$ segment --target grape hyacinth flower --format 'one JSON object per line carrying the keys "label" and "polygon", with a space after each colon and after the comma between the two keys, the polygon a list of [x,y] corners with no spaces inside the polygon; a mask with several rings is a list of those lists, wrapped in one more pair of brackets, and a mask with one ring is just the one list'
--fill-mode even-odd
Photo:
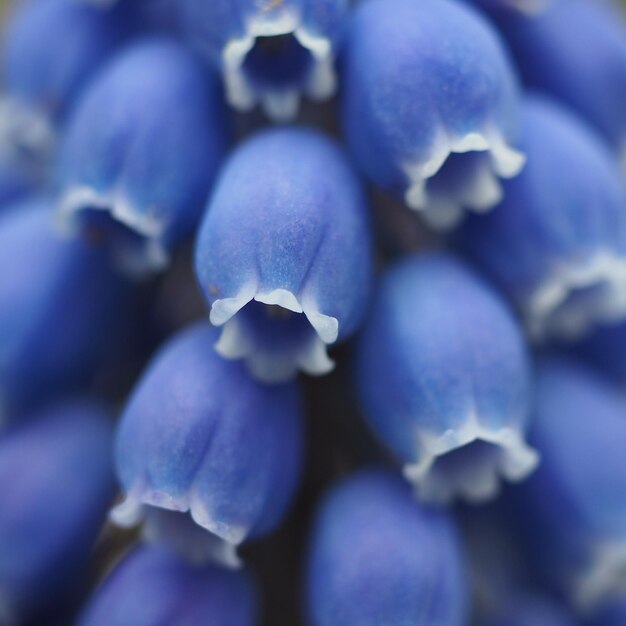
{"label": "grape hyacinth flower", "polygon": [[107,259],[102,250],[78,240],[68,241],[59,237],[53,227],[54,216],[53,201],[43,195],[26,199],[4,208],[0,217],[0,350],[0,418],[11,419],[34,403],[45,402],[47,398],[63,392],[88,378],[102,362],[119,347],[128,325],[125,319],[130,301],[128,286],[108,266]]}
{"label": "grape hyacinth flower", "polygon": [[626,23],[620,7],[611,6],[611,2],[588,0],[562,0],[551,4],[542,14],[533,16],[505,15],[498,19],[498,23],[512,51],[522,78],[529,87],[550,95],[561,100],[589,121],[620,154],[626,167],[626,58]]}
{"label": "grape hyacinth flower", "polygon": [[467,268],[450,256],[434,253],[409,258],[393,267],[383,276],[376,298],[357,347],[356,380],[360,403],[369,425],[404,465],[405,476],[414,484],[418,495],[427,501],[446,502],[457,496],[473,502],[486,500],[494,496],[499,488],[498,475],[514,482],[525,478],[537,465],[537,453],[523,441],[530,401],[530,368],[523,338],[512,316],[494,292]]}
{"label": "grape hyacinth flower", "polygon": [[554,103],[534,96],[526,102],[524,146],[528,156],[527,166],[518,178],[506,182],[503,202],[490,215],[470,218],[459,233],[459,243],[480,268],[490,276],[518,307],[532,336],[537,340],[558,339],[571,341],[579,339],[599,323],[616,321],[626,316],[626,197],[618,169],[607,148],[582,122]]}
{"label": "grape hyacinth flower", "polygon": [[531,440],[543,457],[537,472],[518,490],[516,503],[523,516],[519,520],[520,531],[535,560],[538,571],[578,606],[587,609],[626,587],[626,475],[626,413],[621,392],[584,367],[562,359],[543,357],[538,366],[535,414],[530,433]]}
{"label": "grape hyacinth flower", "polygon": [[131,551],[106,579],[101,588],[97,589],[77,623],[78,626],[159,626],[166,624],[197,626],[253,626],[256,622],[256,594],[251,578],[242,571],[234,572],[210,565],[199,567],[190,565],[163,546],[150,547],[140,546]]}
{"label": "grape hyacinth flower", "polygon": [[131,273],[159,269],[167,264],[170,249],[193,232],[226,145],[225,120],[217,81],[207,73],[201,62],[179,45],[167,39],[155,37],[138,42],[115,58],[92,84],[70,121],[62,148],[59,176],[62,192],[59,208],[61,219],[69,226],[92,234],[109,236],[119,264]]}
{"label": "grape hyacinth flower", "polygon": [[240,111],[249,111],[259,103],[266,114],[275,121],[288,121],[296,116],[303,94],[317,101],[329,99],[336,91],[335,59],[349,0],[210,0],[181,0],[180,5],[183,27],[192,43],[223,76],[227,100],[232,107]]}
{"label": "grape hyacinth flower", "polygon": [[347,31],[342,106],[344,131],[354,158],[369,178],[380,187],[404,197],[406,204],[420,213],[433,227],[448,228],[458,224],[466,210],[482,213],[492,208],[501,198],[500,178],[514,177],[522,168],[525,158],[518,149],[519,98],[514,71],[496,32],[472,7],[450,0],[367,0],[356,7]]}
{"label": "grape hyacinth flower", "polygon": [[391,625],[396,626],[464,626],[467,622],[467,587],[464,557],[452,521],[444,511],[424,507],[414,500],[408,486],[392,474],[379,470],[363,470],[333,487],[323,500],[313,524],[308,556],[306,578],[307,618],[311,626],[333,626],[352,624],[363,626]]}
{"label": "grape hyacinth flower", "polygon": [[292,378],[298,369],[318,376],[330,371],[334,365],[326,353],[327,346],[350,336],[359,326],[367,304],[372,274],[372,248],[368,207],[359,182],[342,152],[328,139],[305,129],[287,128],[266,131],[247,141],[234,153],[221,173],[199,232],[196,248],[196,271],[200,285],[211,308],[210,319],[214,325],[224,327],[215,349],[227,359],[244,359],[254,376],[265,382],[279,382]]}
{"label": "grape hyacinth flower", "polygon": [[[236,547],[246,539],[257,537],[272,530],[282,518],[298,485],[303,453],[303,416],[297,387],[293,385],[264,387],[250,378],[243,365],[222,359],[212,348],[218,332],[208,324],[200,324],[178,334],[155,358],[134,391],[124,411],[117,437],[116,456],[118,473],[126,498],[113,512],[113,520],[122,525],[133,525],[152,507],[190,514],[194,522],[208,531],[198,546],[188,546],[188,550],[210,551],[212,557],[232,566],[237,564]],[[184,524],[161,519],[152,530],[169,530],[177,535],[171,539],[180,546],[182,533],[193,541],[202,539],[199,533],[190,536]]]}
{"label": "grape hyacinth flower", "polygon": [[112,429],[106,414],[99,406],[90,401],[79,399],[48,407],[0,434],[0,486],[3,496],[0,521],[0,623],[11,623],[45,610],[47,604],[57,600],[70,586],[87,562],[114,493],[114,480],[111,458]]}
{"label": "grape hyacinth flower", "polygon": [[[73,0],[37,0],[21,3],[9,21],[2,52],[2,94],[0,98],[0,150],[19,159],[30,158],[34,169],[42,169],[56,146],[58,132],[85,87],[121,41],[124,29],[117,15],[104,14]],[[50,46],[51,37],[59,33]]]}

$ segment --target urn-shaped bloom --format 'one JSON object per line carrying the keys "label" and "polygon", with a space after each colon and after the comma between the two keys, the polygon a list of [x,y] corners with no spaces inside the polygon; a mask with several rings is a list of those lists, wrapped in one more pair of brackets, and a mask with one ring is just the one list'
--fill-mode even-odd
{"label": "urn-shaped bloom", "polygon": [[234,572],[212,565],[197,566],[191,565],[163,546],[141,546],[132,550],[112,571],[99,589],[95,591],[78,621],[78,626],[159,626],[166,624],[192,626],[253,626],[256,622],[256,593],[251,578],[243,571]]}
{"label": "urn-shaped bloom", "polygon": [[368,298],[372,271],[372,249],[368,208],[361,187],[344,154],[329,140],[308,130],[288,128],[263,132],[244,143],[232,156],[221,173],[201,227],[196,247],[196,272],[202,289],[211,307],[210,321],[223,329],[216,349],[226,358],[243,359],[256,377],[268,383],[292,378],[298,369],[311,374],[325,374],[334,366],[326,351],[327,346],[350,336],[360,324]]}
{"label": "urn-shaped bloom", "polygon": [[130,271],[157,270],[167,264],[170,249],[193,232],[226,144],[227,126],[220,101],[219,84],[203,67],[200,61],[181,46],[165,38],[155,37],[143,40],[124,50],[110,63],[91,85],[71,119],[62,146],[58,176],[61,189],[59,211],[63,221],[86,234],[107,237],[119,264]]}
{"label": "urn-shaped bloom", "polygon": [[348,624],[371,626],[386,624],[397,626],[464,626],[467,622],[467,587],[464,557],[452,521],[445,512],[420,505],[412,496],[410,488],[399,478],[388,472],[370,469],[362,471],[333,487],[323,500],[312,526],[306,569],[306,615],[311,626],[342,626]]}
{"label": "urn-shaped bloom", "polygon": [[520,531],[540,573],[581,608],[589,609],[614,593],[623,590],[626,583],[626,500],[623,496],[626,489],[626,414],[621,393],[596,374],[580,365],[560,359],[544,357],[538,364],[536,406],[530,434],[531,440],[543,457],[537,472],[519,490]]}
{"label": "urn-shaped bloom", "polygon": [[98,405],[86,400],[73,400],[49,407],[25,419],[0,435],[0,483],[3,499],[0,515],[0,623],[13,623],[43,612],[45,617],[46,605],[62,596],[86,564],[114,494],[114,478],[112,468],[112,429],[107,415]]}
{"label": "urn-shaped bloom", "polygon": [[297,114],[301,97],[305,95],[315,100],[326,100],[335,93],[337,80],[334,66],[349,0],[210,0],[181,0],[179,3],[183,27],[192,43],[222,75],[229,104],[239,111],[247,111],[259,104],[270,118],[276,121],[289,120]]}
{"label": "urn-shaped bloom", "polygon": [[13,204],[3,209],[0,221],[0,418],[12,419],[25,409],[87,381],[111,353],[119,349],[128,326],[125,318],[130,300],[128,286],[109,268],[106,257],[102,250],[77,240],[68,241],[55,232],[53,202],[51,198],[36,196]]}
{"label": "urn-shaped bloom", "polygon": [[342,106],[344,131],[353,156],[367,176],[376,184],[404,198],[407,205],[421,213],[433,226],[450,227],[459,222],[465,210],[486,212],[502,198],[499,179],[515,176],[523,166],[524,158],[517,148],[519,119],[518,92],[514,71],[496,32],[482,16],[470,6],[451,0],[367,0],[356,7],[347,32]]}
{"label": "urn-shaped bloom", "polygon": [[[114,520],[122,524],[134,524],[153,507],[190,514],[194,521],[209,532],[195,534],[192,538],[203,552],[212,549],[214,558],[234,564],[236,547],[246,539],[267,533],[279,523],[290,503],[298,484],[303,454],[303,419],[298,390],[294,385],[266,387],[253,380],[242,364],[222,359],[213,349],[217,331],[209,325],[201,324],[184,331],[172,339],[155,358],[133,392],[124,412],[117,436],[116,453],[117,472],[127,499],[113,511]],[[165,536],[169,530],[176,535],[171,540],[180,546],[179,528],[188,535],[176,522],[161,519],[150,527]]]}
{"label": "urn-shaped bloom", "polygon": [[619,171],[607,147],[583,122],[554,103],[542,98],[532,97],[525,104],[524,145],[529,161],[521,175],[505,184],[505,195],[501,204],[489,215],[470,218],[459,234],[459,244],[469,255],[503,290],[518,307],[532,336],[538,340],[556,339],[577,340],[601,321],[616,321],[626,316],[626,196]]}
{"label": "urn-shaped bloom", "polygon": [[531,398],[529,361],[521,332],[506,306],[487,284],[457,260],[443,254],[427,254],[406,259],[390,269],[382,277],[372,309],[358,342],[356,358],[356,383],[362,409],[370,427],[403,464],[406,477],[415,483],[417,494],[427,500],[448,501],[457,496],[472,501],[487,500],[498,492],[500,475],[509,480],[522,480],[536,466],[537,454],[523,441]]}
{"label": "urn-shaped bloom", "polygon": [[124,30],[118,15],[107,14],[72,0],[39,0],[31,2],[18,3],[14,14],[10,15],[2,51],[2,96],[0,100],[0,149],[17,157],[28,156],[34,166],[41,165],[54,149],[58,131],[83,90],[120,41]]}

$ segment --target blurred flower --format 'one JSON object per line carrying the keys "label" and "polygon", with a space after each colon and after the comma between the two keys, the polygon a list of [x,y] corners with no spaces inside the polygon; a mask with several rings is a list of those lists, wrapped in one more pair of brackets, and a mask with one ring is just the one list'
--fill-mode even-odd
{"label": "blurred flower", "polygon": [[267,131],[246,142],[234,153],[221,174],[199,233],[196,250],[196,270],[201,287],[211,307],[211,322],[223,330],[216,348],[222,356],[232,359],[244,359],[253,375],[265,382],[279,382],[292,378],[298,369],[319,376],[331,370],[333,365],[326,352],[327,345],[346,339],[357,329],[364,315],[370,288],[372,269],[372,251],[369,210],[359,182],[341,151],[327,139],[307,130],[289,128]]}
{"label": "blurred flower", "polygon": [[384,188],[403,196],[407,205],[420,212],[432,226],[451,227],[460,221],[464,210],[485,212],[498,203],[502,194],[498,178],[509,178],[519,174],[525,159],[517,149],[519,117],[517,84],[513,69],[497,34],[481,16],[470,7],[451,0],[369,0],[358,5],[348,28],[343,89],[343,125],[353,157],[372,181]]}
{"label": "blurred flower", "polygon": [[169,250],[184,238],[192,234],[226,145],[227,125],[219,99],[219,86],[192,55],[175,43],[166,39],[152,38],[138,43],[115,58],[92,84],[72,118],[63,141],[59,175],[62,192],[59,209],[63,222],[88,233],[108,236],[119,264],[131,273],[159,269],[167,264]]}
{"label": "blurred flower", "polygon": [[472,501],[482,501],[493,497],[499,490],[499,476],[516,481],[525,478],[537,465],[537,453],[523,441],[531,398],[529,362],[522,335],[509,311],[490,288],[459,262],[443,254],[430,254],[407,259],[391,269],[384,275],[357,349],[356,378],[361,406],[372,429],[403,463],[405,476],[415,484],[418,495],[426,500],[446,502],[457,496]]}
{"label": "blurred flower", "polygon": [[[199,550],[230,565],[237,565],[235,550],[242,541],[267,533],[279,523],[290,503],[298,484],[303,457],[303,418],[298,391],[294,385],[265,388],[250,378],[243,365],[223,360],[212,348],[217,333],[211,326],[201,324],[188,329],[171,340],[155,358],[134,391],[124,411],[117,437],[116,459],[118,475],[127,498],[113,512],[114,521],[123,525],[133,525],[144,515],[146,507],[156,507],[190,514],[194,521],[209,532],[195,535]],[[188,536],[185,526],[161,518],[153,528],[158,532],[169,529],[174,533],[173,542],[180,544],[177,528]]]}
{"label": "blurred flower", "polygon": [[451,521],[444,512],[420,506],[412,497],[409,487],[393,475],[377,470],[365,470],[334,486],[324,499],[314,521],[308,554],[306,588],[308,622],[313,626],[334,626],[352,624],[362,626],[377,626],[383,624],[398,626],[461,626],[467,623],[467,587],[463,557],[456,533]]}

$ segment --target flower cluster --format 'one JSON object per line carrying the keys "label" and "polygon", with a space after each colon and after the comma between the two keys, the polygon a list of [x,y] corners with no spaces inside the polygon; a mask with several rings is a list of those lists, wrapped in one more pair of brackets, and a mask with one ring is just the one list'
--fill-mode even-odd
{"label": "flower cluster", "polygon": [[16,0],[7,8],[0,60],[0,490],[0,625],[132,626],[626,626],[626,180],[626,19],[618,2],[594,0]]}

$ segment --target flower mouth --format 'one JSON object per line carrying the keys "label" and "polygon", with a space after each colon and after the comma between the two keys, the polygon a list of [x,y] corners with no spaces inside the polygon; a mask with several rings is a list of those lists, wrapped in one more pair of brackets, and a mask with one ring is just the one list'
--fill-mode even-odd
{"label": "flower mouth", "polygon": [[334,55],[330,41],[324,37],[312,35],[300,24],[300,17],[295,13],[285,11],[277,20],[261,16],[248,22],[246,34],[242,38],[230,40],[223,50],[222,59],[227,100],[236,110],[249,111],[259,104],[273,121],[287,121],[294,118],[298,111],[301,95],[305,94],[315,100],[326,100],[335,93],[337,81],[334,66]]}
{"label": "flower mouth", "polygon": [[446,431],[442,436],[421,433],[418,445],[418,460],[404,467],[405,477],[414,484],[417,496],[424,501],[445,504],[458,497],[470,503],[478,504],[494,498],[500,490],[500,478],[515,482],[525,479],[538,465],[539,457],[536,451],[527,445],[518,431],[509,427],[492,431],[482,426],[474,418],[469,420],[459,429]]}
{"label": "flower mouth", "polygon": [[224,326],[216,347],[219,354],[228,359],[244,359],[253,376],[267,383],[279,383],[290,379],[300,370],[312,375],[322,375],[332,371],[334,364],[327,354],[327,345],[334,343],[338,336],[338,323],[336,319],[318,312],[316,306],[310,302],[302,305],[292,292],[280,288],[266,293],[257,293],[253,286],[242,289],[237,297],[214,301],[209,319],[216,326]]}
{"label": "flower mouth", "polygon": [[602,252],[595,255],[583,264],[578,263],[559,268],[532,295],[526,312],[527,326],[532,337],[540,342],[552,336],[567,341],[577,340],[587,335],[597,323],[607,323],[616,322],[626,317],[626,260],[613,253]]}
{"label": "flower mouth", "polygon": [[89,188],[75,188],[68,191],[61,199],[58,211],[60,224],[63,229],[71,233],[79,232],[89,242],[95,245],[106,245],[111,247],[113,261],[120,270],[132,276],[139,277],[165,268],[169,262],[169,255],[161,240],[163,225],[149,216],[142,215],[128,202],[121,198],[98,193]]}
{"label": "flower mouth", "polygon": [[452,228],[458,224],[466,210],[481,213],[488,211],[500,202],[502,194],[499,178],[512,178],[519,174],[525,163],[525,156],[507,144],[497,132],[470,133],[458,139],[451,139],[441,131],[433,143],[429,160],[405,163],[404,170],[409,182],[404,198],[407,205],[421,214],[428,224],[437,229],[444,230]]}

